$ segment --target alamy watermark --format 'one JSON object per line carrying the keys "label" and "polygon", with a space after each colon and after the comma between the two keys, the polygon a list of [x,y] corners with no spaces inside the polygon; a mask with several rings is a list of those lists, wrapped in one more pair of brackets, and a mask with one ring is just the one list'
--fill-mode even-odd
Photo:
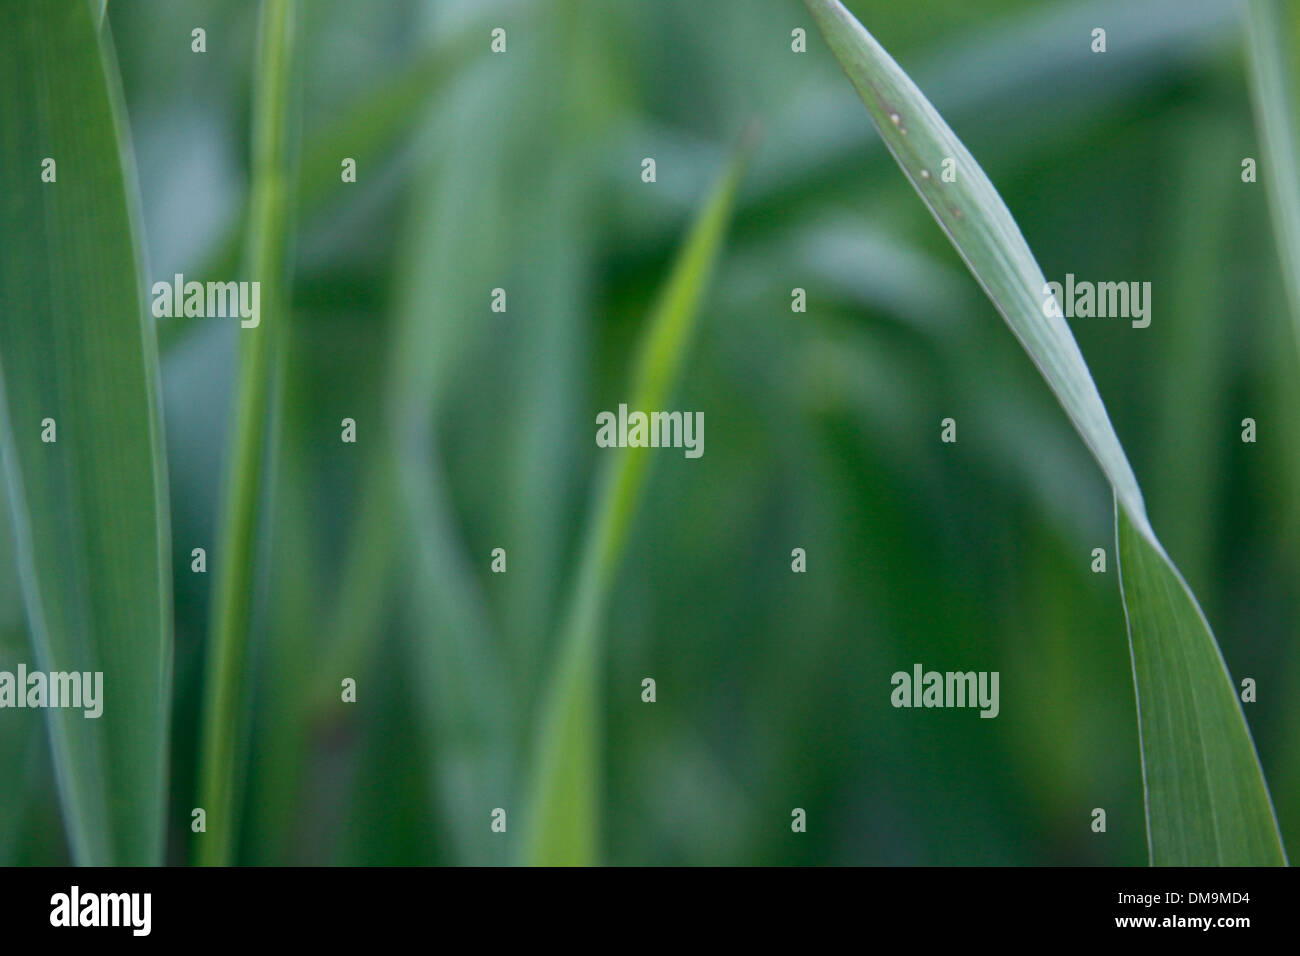
{"label": "alamy watermark", "polygon": [[78,885],[73,885],[68,893],[56,893],[51,898],[50,925],[58,928],[97,927],[119,927],[130,928],[134,936],[141,937],[151,935],[151,892],[114,893],[82,893]]}
{"label": "alamy watermark", "polygon": [[59,708],[82,709],[86,718],[100,718],[103,710],[103,672],[55,672],[28,671],[25,664],[19,663],[16,672],[0,671],[0,708]]}
{"label": "alamy watermark", "polygon": [[683,448],[686,458],[700,458],[703,454],[704,412],[628,412],[627,404],[619,404],[617,416],[612,411],[600,411],[596,417],[597,431],[595,440],[599,448],[619,447]]}
{"label": "alamy watermark", "polygon": [[154,283],[151,289],[153,297],[152,314],[157,318],[189,317],[212,318],[239,317],[243,328],[256,328],[260,323],[260,281],[207,282],[185,281],[183,274],[175,274],[173,282],[163,280]]}
{"label": "alamy watermark", "polygon": [[999,712],[999,672],[953,672],[923,671],[921,663],[915,663],[911,672],[897,671],[891,677],[891,703],[895,708],[912,707],[940,707],[947,708],[980,707],[980,718],[995,718]]}
{"label": "alamy watermark", "polygon": [[1151,320],[1151,282],[1107,282],[1075,281],[1075,275],[1069,272],[1064,283],[1048,282],[1043,289],[1043,314],[1048,317],[1085,318],[1130,318],[1133,328],[1147,328]]}

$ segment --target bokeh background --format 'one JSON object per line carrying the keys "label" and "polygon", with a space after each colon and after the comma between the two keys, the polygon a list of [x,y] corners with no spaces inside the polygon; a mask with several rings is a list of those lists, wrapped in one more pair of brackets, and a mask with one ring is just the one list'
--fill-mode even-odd
{"label": "bokeh background", "polygon": [[[239,863],[506,863],[517,853],[533,733],[599,463],[594,414],[628,400],[628,361],[678,242],[745,125],[764,131],[673,407],[705,411],[705,457],[658,453],[603,633],[603,858],[614,864],[1145,864],[1146,856],[1135,708],[1107,485],[1048,390],[893,164],[802,5],[794,0],[304,1],[300,6],[299,189],[293,294],[258,599]],[[1245,706],[1288,845],[1300,847],[1300,441],[1300,355],[1288,320],[1263,185],[1241,182],[1241,159],[1262,157],[1251,114],[1238,3],[1227,1],[861,0],[848,4],[917,81],[997,184],[1049,278],[1152,282],[1152,325],[1079,318],[1071,324],[1142,484],[1154,525],[1209,616],[1234,679],[1256,678],[1259,702]],[[109,3],[143,196],[150,278],[234,279],[248,182],[249,99],[258,7],[252,2],[125,0]],[[177,599],[169,862],[187,861],[211,575],[190,573],[190,549],[213,547],[238,329],[231,319],[160,319]],[[62,863],[68,856],[40,714],[9,710],[0,721],[0,863]],[[1001,714],[891,708],[889,674],[919,662],[932,669],[1000,671]],[[30,659],[7,527],[0,552],[0,667]],[[474,650],[463,674],[433,668],[428,648],[455,632]],[[339,677],[358,679],[358,703],[338,702]],[[505,837],[488,832],[494,806],[512,813]],[[507,29],[507,54],[489,54],[489,29]],[[343,156],[358,159],[357,184],[338,181]],[[339,442],[341,418],[358,421],[358,444]],[[958,444],[940,444],[942,418],[957,419]],[[790,832],[791,808],[808,810],[807,833]],[[808,573],[791,573],[792,548],[807,549]],[[190,52],[190,30],[207,30],[207,54]],[[1258,421],[1258,443],[1240,441],[1242,418]],[[1107,549],[1107,573],[1090,572],[1092,548]],[[507,549],[508,573],[489,572],[495,547]],[[792,29],[808,30],[808,53],[791,52]],[[1108,832],[1090,831],[1092,808],[1107,809]],[[657,183],[641,182],[641,158],[656,158]],[[1107,29],[1108,52],[1089,51],[1095,26]],[[507,289],[508,311],[489,310],[492,288]],[[790,311],[794,287],[807,290],[807,313]],[[657,703],[640,701],[645,676],[657,680]]]}

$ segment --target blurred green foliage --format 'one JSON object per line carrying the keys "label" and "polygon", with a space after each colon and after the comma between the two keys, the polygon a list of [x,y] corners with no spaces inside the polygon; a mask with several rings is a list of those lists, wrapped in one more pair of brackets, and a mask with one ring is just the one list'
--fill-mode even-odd
{"label": "blurred green foliage", "polygon": [[[1133,685],[1112,553],[1107,574],[1090,573],[1091,549],[1114,547],[1109,489],[1050,393],[897,172],[798,0],[555,0],[518,3],[312,0],[299,23],[302,168],[362,155],[357,184],[325,183],[300,209],[274,499],[254,618],[251,719],[239,863],[509,863],[521,850],[528,755],[599,460],[594,415],[627,399],[629,358],[678,241],[739,130],[756,118],[765,128],[673,407],[706,411],[706,456],[657,458],[611,600],[603,675],[603,857],[610,863],[1144,864],[1146,857]],[[1260,682],[1247,712],[1288,845],[1300,846],[1300,511],[1300,378],[1263,188],[1240,181],[1240,159],[1261,154],[1251,115],[1238,5],[1231,0],[850,3],[942,112],[1004,195],[1047,275],[1153,282],[1151,328],[1093,318],[1071,323],[1170,552],[1204,606],[1233,676]],[[257,4],[129,0],[109,3],[143,192],[151,277],[235,278],[222,263],[247,203],[248,111]],[[190,549],[213,546],[238,323],[182,318],[161,331],[175,567],[176,663],[169,844],[172,863],[187,859],[211,576],[189,572]],[[59,863],[67,857],[40,718],[6,711],[1,726],[0,862]],[[928,667],[1001,671],[1001,716],[892,709],[889,674],[919,661]],[[0,667],[25,658],[24,625],[9,553],[0,555]],[[458,57],[455,70],[433,72],[391,127],[374,121],[375,93],[420,72],[435,51]],[[507,28],[508,53],[488,53],[490,27]],[[341,676],[358,679],[358,703],[337,701]],[[511,812],[506,836],[488,832],[493,807]],[[945,416],[961,423],[955,447],[937,440]],[[358,444],[339,443],[341,418],[358,421]],[[1109,53],[1087,50],[1096,25],[1108,29]],[[507,548],[509,573],[489,572],[492,548]],[[791,808],[808,810],[808,833],[790,833]],[[1091,808],[1107,808],[1108,833],[1089,831]],[[790,573],[791,548],[807,549],[808,573]],[[640,182],[643,156],[657,158],[658,183]],[[790,312],[791,288],[807,289],[808,313]],[[1259,422],[1258,444],[1240,442],[1242,418]],[[189,52],[193,27],[207,29],[207,54]],[[350,143],[349,152],[319,158],[312,144]],[[790,52],[793,28],[808,30],[808,54]],[[506,314],[488,309],[496,286],[509,290]],[[644,676],[657,680],[658,703],[640,701]]]}

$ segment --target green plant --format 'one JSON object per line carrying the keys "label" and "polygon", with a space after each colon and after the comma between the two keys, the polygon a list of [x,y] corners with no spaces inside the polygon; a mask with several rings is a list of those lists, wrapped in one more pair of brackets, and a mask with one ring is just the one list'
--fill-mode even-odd
{"label": "green plant", "polygon": [[[0,455],[0,864],[1006,863],[1282,862],[1261,763],[1292,841],[1300,781],[1300,657],[1293,653],[1300,445],[1293,328],[1271,319],[1295,296],[1295,34],[1278,0],[1249,4],[1253,129],[1233,0],[856,1],[916,86],[831,3],[814,4],[884,134],[859,121],[861,106],[789,0],[486,3],[14,0],[0,12]],[[1147,332],[1040,316],[1043,268],[1132,269],[1156,281],[1158,320]],[[1002,668],[1001,717],[890,711],[886,677],[905,660]],[[705,460],[593,445],[591,412],[616,402],[662,408],[677,398],[710,419]],[[212,315],[149,316],[149,283],[182,271],[191,279],[260,281],[260,328]],[[105,715],[10,709],[10,677],[22,665],[105,672]],[[890,170],[891,149],[979,280],[978,286]],[[1240,707],[1205,619],[1215,620],[1233,674],[1259,678],[1259,699]],[[764,147],[732,157],[721,135],[761,116]],[[921,87],[998,181],[997,192],[916,89]],[[961,445],[934,442],[935,413],[961,418]],[[1098,58],[1086,44],[1093,23],[1107,26],[1112,50]],[[1237,442],[1236,421],[1258,417],[1259,444]],[[1090,831],[1083,809],[1106,807],[1110,833]],[[1242,156],[1259,156],[1258,186],[1237,175]],[[808,831],[790,832],[790,807],[807,809]],[[1109,569],[1081,558],[1103,543]],[[637,174],[655,156],[658,182]]]}
{"label": "green plant", "polygon": [[[1065,318],[1043,308],[1046,281],[1008,209],[982,169],[912,81],[839,0],[805,0],[808,7],[859,94],[893,156],[1048,383],[1114,489],[1121,595],[1127,616],[1137,698],[1151,862],[1158,865],[1275,864],[1286,862],[1270,798],[1247,725],[1215,639],[1195,598],[1151,529],[1139,487]],[[950,182],[938,173],[946,163],[955,163],[955,180]]]}
{"label": "green plant", "polygon": [[29,185],[5,189],[0,204],[6,239],[0,270],[0,436],[32,646],[40,669],[101,673],[109,704],[97,719],[85,719],[79,711],[49,710],[49,733],[73,860],[84,865],[151,864],[161,862],[172,662],[169,510],[163,453],[158,361],[153,322],[145,309],[138,203],[115,56],[96,4],[35,0],[0,7],[0,80],[12,94],[0,132],[2,168]]}
{"label": "green plant", "polygon": [[275,441],[272,402],[281,373],[279,357],[287,322],[291,182],[289,133],[295,0],[267,0],[262,4],[261,40],[254,108],[253,149],[253,188],[250,204],[248,255],[250,273],[261,285],[270,315],[255,328],[241,329],[241,351],[234,430],[216,576],[217,593],[208,652],[201,765],[200,800],[207,813],[207,830],[197,842],[199,863],[228,864],[233,853],[241,750],[241,718],[248,681],[247,647],[255,592],[259,508],[264,492],[265,452]]}
{"label": "green plant", "polygon": [[[583,542],[580,560],[562,630],[562,639],[539,720],[534,752],[530,831],[526,861],[541,865],[588,865],[598,862],[600,823],[599,770],[600,728],[597,677],[602,655],[600,635],[609,594],[642,493],[653,451],[647,448],[617,448],[605,463]],[[693,334],[696,314],[725,237],[735,195],[751,146],[746,142],[717,184],[685,241],[642,335],[631,380],[629,408],[661,409],[669,399]]]}

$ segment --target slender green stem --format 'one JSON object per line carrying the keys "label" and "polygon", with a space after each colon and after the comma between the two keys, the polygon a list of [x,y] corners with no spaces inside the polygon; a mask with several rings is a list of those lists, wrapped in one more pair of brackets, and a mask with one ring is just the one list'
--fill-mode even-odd
{"label": "slender green stem", "polygon": [[252,600],[265,451],[271,437],[269,401],[278,339],[282,336],[287,302],[289,143],[289,109],[294,0],[264,0],[261,10],[259,68],[254,94],[251,216],[247,243],[250,277],[261,284],[262,315],[258,325],[239,329],[240,351],[235,416],[217,558],[216,590],[208,650],[200,764],[199,804],[206,812],[206,832],[197,835],[195,859],[206,866],[230,864],[235,844],[239,745]]}
{"label": "slender green stem", "polygon": [[[602,645],[598,637],[604,612],[647,475],[651,452],[644,448],[618,448],[608,460],[584,538],[581,563],[570,598],[556,668],[545,692],[535,750],[529,831],[524,860],[535,865],[588,865],[598,862],[599,812],[599,739],[598,679]],[[658,409],[669,399],[691,340],[695,316],[729,224],[734,197],[753,143],[753,135],[748,135],[696,221],[676,261],[638,351],[631,389],[633,409]]]}

